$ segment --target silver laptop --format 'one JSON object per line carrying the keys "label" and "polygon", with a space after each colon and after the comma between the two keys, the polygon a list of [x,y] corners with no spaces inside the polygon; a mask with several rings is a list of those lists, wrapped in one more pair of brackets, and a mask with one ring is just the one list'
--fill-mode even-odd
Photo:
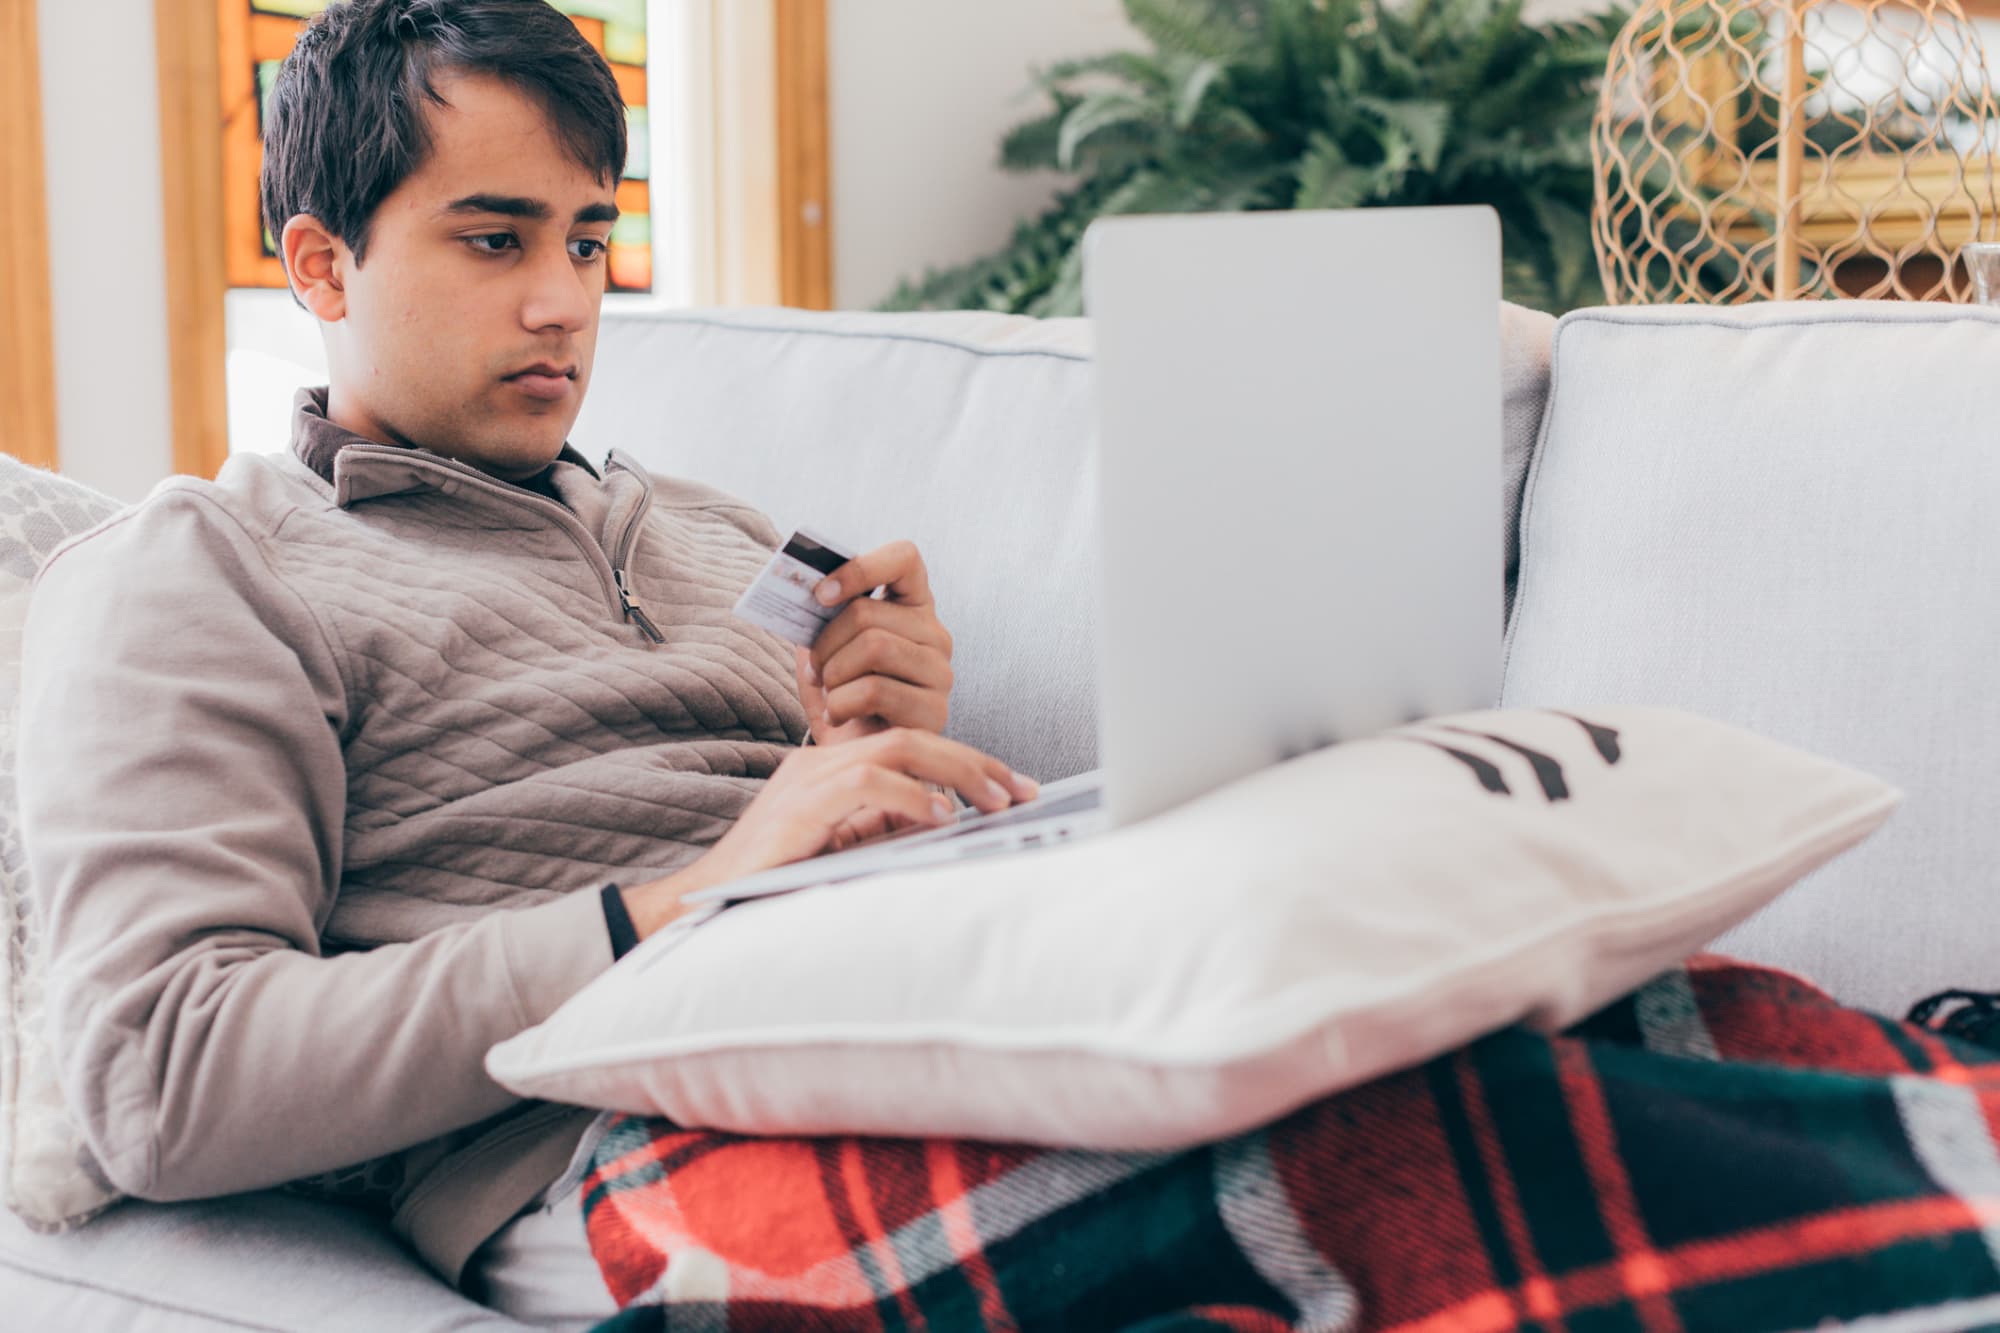
{"label": "silver laptop", "polygon": [[1115,218],[1094,222],[1084,239],[1085,304],[1095,323],[1101,498],[1098,679],[1099,771],[1045,784],[1038,800],[771,870],[689,896],[688,902],[740,900],[930,863],[1031,850],[1137,822],[1286,758],[1432,715],[1493,706],[1498,692],[1502,575],[1498,222],[1491,209],[1477,207]]}

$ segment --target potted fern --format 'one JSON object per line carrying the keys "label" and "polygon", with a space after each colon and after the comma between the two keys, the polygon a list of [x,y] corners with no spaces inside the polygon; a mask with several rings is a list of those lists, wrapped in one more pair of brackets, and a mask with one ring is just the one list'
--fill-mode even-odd
{"label": "potted fern", "polygon": [[997,254],[903,283],[881,309],[980,308],[1043,316],[1081,313],[1081,234],[1094,217],[1114,214],[1483,203],[1496,208],[1502,224],[1507,298],[1554,312],[1601,300],[1588,226],[1593,190],[1588,128],[1610,44],[1625,19],[1622,11],[1542,25],[1523,22],[1521,0],[1123,0],[1125,12],[1152,50],[1117,52],[1059,63],[1034,75],[1049,109],[1006,133],[998,160],[1011,172],[1053,168],[1075,178],[1045,212],[1020,224]]}

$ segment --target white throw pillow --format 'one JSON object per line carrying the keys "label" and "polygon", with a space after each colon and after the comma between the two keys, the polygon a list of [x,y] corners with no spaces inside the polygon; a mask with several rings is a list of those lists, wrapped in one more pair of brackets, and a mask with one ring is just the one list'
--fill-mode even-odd
{"label": "white throw pillow", "polygon": [[1135,827],[1055,849],[890,875],[734,907],[695,927],[652,938],[538,1026],[491,1049],[487,1070],[513,1092],[747,1133],[955,1136],[1096,1149],[1168,1149],[1221,1138],[1520,1020],[1552,1028],[1575,1021],[1669,967],[1882,824],[1901,794],[1871,776],[1728,726],[1666,709],[1479,712],[1423,722],[1295,759]]}
{"label": "white throw pillow", "polygon": [[37,913],[29,892],[19,826],[14,765],[22,631],[31,579],[56,546],[117,510],[117,502],[61,477],[0,455],[0,927],[7,934],[0,952],[0,1196],[10,1209],[39,1230],[58,1230],[87,1221],[120,1197],[105,1183],[63,1101],[45,1031],[45,977]]}

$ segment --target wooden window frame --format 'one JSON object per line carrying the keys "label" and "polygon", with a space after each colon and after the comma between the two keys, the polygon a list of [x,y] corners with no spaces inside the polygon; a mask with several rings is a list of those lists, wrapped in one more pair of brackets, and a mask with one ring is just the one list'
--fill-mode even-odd
{"label": "wooden window frame", "polygon": [[[206,198],[219,200],[212,222],[219,227],[228,287],[286,289],[288,285],[281,260],[264,252],[262,211],[254,191],[239,190],[222,197],[227,183],[254,179],[261,159],[258,61],[283,59],[290,52],[296,20],[277,15],[251,15],[244,0],[196,0],[195,7],[204,10],[202,21],[191,26],[203,29],[188,40],[202,40],[215,63],[215,94],[196,93],[219,106],[221,118],[220,155],[216,162],[217,180]],[[215,139],[215,126],[211,122],[206,138]]]}
{"label": "wooden window frame", "polygon": [[0,279],[0,449],[32,465],[54,468],[58,463],[52,291],[48,260],[48,226],[36,0],[0,0]]}

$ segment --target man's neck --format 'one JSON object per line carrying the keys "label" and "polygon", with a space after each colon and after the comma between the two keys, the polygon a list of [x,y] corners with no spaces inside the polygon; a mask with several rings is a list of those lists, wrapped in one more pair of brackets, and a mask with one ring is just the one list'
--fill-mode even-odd
{"label": "man's neck", "polygon": [[[319,388],[303,390],[295,403],[292,444],[294,455],[332,485],[334,460],[342,448],[355,443],[373,443],[413,449],[424,447],[388,431],[362,432],[336,419],[330,411],[331,390]],[[489,469],[480,469],[500,480],[561,502],[554,485],[554,463],[529,471],[521,477],[503,476]],[[598,472],[570,446],[565,445],[556,461],[574,464],[594,478]]]}
{"label": "man's neck", "polygon": [[388,422],[368,411],[355,396],[344,393],[336,386],[329,386],[326,409],[327,419],[335,426],[362,439],[401,448],[421,448],[465,464],[501,481],[516,485],[522,485],[548,472],[549,462],[529,466],[492,464],[474,459],[461,458],[449,451],[425,444],[402,433]]}

